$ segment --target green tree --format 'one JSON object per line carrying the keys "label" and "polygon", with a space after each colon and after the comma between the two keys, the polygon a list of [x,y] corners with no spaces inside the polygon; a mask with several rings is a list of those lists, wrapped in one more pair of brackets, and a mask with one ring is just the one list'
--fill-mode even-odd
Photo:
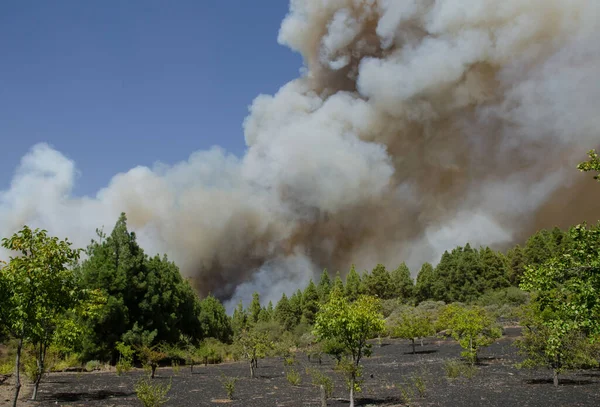
{"label": "green tree", "polygon": [[593,149],[588,152],[589,160],[583,162],[578,164],[577,168],[582,172],[588,172],[590,171],[598,173],[593,178],[600,182],[600,158],[594,149]]}
{"label": "green tree", "polygon": [[302,305],[302,317],[306,323],[313,325],[315,316],[319,308],[319,297],[318,293],[317,288],[311,279],[305,290],[303,294]]}
{"label": "green tree", "polygon": [[200,312],[200,301],[188,282],[183,280],[176,265],[165,256],[156,256],[149,258],[138,244],[135,233],[128,231],[126,214],[122,213],[109,237],[98,229],[98,240],[91,242],[87,249],[88,258],[78,268],[83,284],[88,288],[101,290],[108,301],[100,315],[86,323],[88,336],[84,342],[84,353],[87,358],[114,361],[116,357],[115,344],[137,323],[138,328],[150,332],[157,330],[157,342],[177,343],[181,334],[189,335],[194,338],[201,338],[202,328],[198,317]]}
{"label": "green tree", "polygon": [[272,301],[269,301],[268,306],[262,308],[260,313],[259,316],[259,322],[267,323],[272,321],[274,317],[274,311]]}
{"label": "green tree", "polygon": [[393,289],[393,296],[403,299],[405,301],[413,297],[414,296],[415,286],[409,269],[405,263],[398,265],[400,266],[390,273],[391,281]]}
{"label": "green tree", "polygon": [[518,286],[524,273],[525,267],[527,263],[527,258],[523,249],[518,245],[511,249],[507,253],[508,267],[509,265],[508,277],[511,284],[515,286]]}
{"label": "green tree", "polygon": [[410,307],[403,310],[391,320],[391,325],[390,329],[393,337],[411,340],[413,354],[415,354],[415,338],[423,338],[435,333],[434,327],[432,321],[431,315],[414,307]]}
{"label": "green tree", "polygon": [[485,248],[481,248],[479,255],[482,265],[482,273],[480,277],[482,281],[481,285],[485,291],[490,290],[495,290],[507,287],[510,285],[509,276],[509,268],[507,259],[502,253],[496,252],[487,247]]}
{"label": "green tree", "polygon": [[362,294],[361,289],[361,279],[353,264],[347,276],[346,275],[345,293],[346,297],[351,301],[357,300],[358,296]]}
{"label": "green tree", "polygon": [[15,257],[10,257],[8,265],[0,269],[0,284],[6,290],[0,320],[4,321],[9,332],[17,341],[15,372],[15,390],[12,406],[16,406],[21,386],[20,378],[21,356],[23,345],[26,340],[31,340],[36,348],[37,376],[33,396],[35,400],[41,376],[44,371],[44,360],[47,348],[52,342],[57,319],[63,314],[76,306],[83,298],[77,286],[75,275],[71,267],[79,258],[80,251],[71,248],[71,244],[67,239],[63,240],[49,236],[46,230],[34,229],[25,226],[10,238],[2,238],[2,247],[20,254]]}
{"label": "green tree", "polygon": [[252,301],[249,308],[249,319],[252,324],[256,324],[258,322],[261,309],[260,296],[258,292],[254,292],[253,295]]}
{"label": "green tree", "polygon": [[302,292],[298,289],[289,299],[289,303],[291,311],[293,318],[292,327],[296,327],[301,321],[303,305],[302,306],[303,297]]}
{"label": "green tree", "polygon": [[314,334],[321,341],[327,341],[332,340],[342,345],[352,357],[345,365],[348,376],[348,382],[350,393],[350,407],[354,407],[354,391],[360,391],[358,379],[360,378],[360,362],[363,356],[369,357],[371,353],[371,346],[366,341],[382,332],[385,326],[379,299],[368,296],[361,296],[352,302],[338,291],[334,291],[331,296],[329,302],[323,306],[317,315],[315,323]]}
{"label": "green tree", "polygon": [[433,298],[434,271],[433,266],[429,263],[424,263],[421,268],[417,276],[417,279],[415,287],[415,295],[418,302],[421,302]]}
{"label": "green tree", "polygon": [[395,287],[393,286],[390,274],[383,264],[377,264],[371,272],[370,274],[365,275],[363,281],[365,285],[366,294],[383,299],[388,299],[394,296]]}
{"label": "green tree", "polygon": [[336,290],[341,292],[343,293],[345,289],[344,286],[344,284],[341,278],[340,273],[341,272],[337,271],[334,280],[332,291]]}
{"label": "green tree", "polygon": [[250,325],[249,317],[247,312],[244,308],[241,299],[234,310],[232,317],[232,321],[231,323],[234,334],[238,335],[245,329]]}
{"label": "green tree", "polygon": [[484,308],[477,306],[466,307],[456,304],[449,304],[442,312],[438,321],[441,326],[445,326],[454,339],[459,343],[464,350],[461,355],[468,360],[471,364],[475,364],[478,360],[478,352],[481,347],[489,346],[496,339],[502,336],[502,330],[496,324],[493,318],[486,312]]}
{"label": "green tree", "polygon": [[221,302],[211,294],[200,301],[200,308],[199,319],[200,321],[202,334],[204,338],[214,338],[225,343],[230,343],[233,335],[233,330],[231,325],[231,321],[226,312],[225,308]]}
{"label": "green tree", "polygon": [[283,326],[285,330],[290,330],[294,328],[296,321],[296,317],[290,305],[289,301],[287,297],[284,293],[275,308],[274,316],[275,320]]}
{"label": "green tree", "polygon": [[519,354],[524,356],[524,360],[516,366],[527,368],[545,367],[552,370],[554,386],[559,386],[559,376],[564,370],[597,365],[597,361],[590,349],[590,344],[584,333],[562,316],[547,309],[541,310],[538,303],[532,303],[527,309],[520,323],[524,326],[521,338],[514,342],[519,350]]}
{"label": "green tree", "polygon": [[327,302],[330,292],[332,288],[332,283],[329,276],[327,269],[324,269],[319,282],[317,289],[319,297],[320,302],[323,303]]}
{"label": "green tree", "polygon": [[255,378],[255,370],[257,366],[258,359],[266,356],[266,352],[274,346],[269,340],[267,333],[254,329],[245,329],[241,334],[237,340],[237,343],[244,359],[248,360],[250,367],[250,377]]}

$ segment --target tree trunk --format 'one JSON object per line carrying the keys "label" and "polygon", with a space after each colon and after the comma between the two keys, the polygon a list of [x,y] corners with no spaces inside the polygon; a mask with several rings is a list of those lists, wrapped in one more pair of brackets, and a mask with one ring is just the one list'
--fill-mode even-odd
{"label": "tree trunk", "polygon": [[193,368],[194,366],[193,361],[190,365],[190,373],[193,374]]}
{"label": "tree trunk", "polygon": [[17,401],[21,386],[20,377],[20,363],[21,353],[23,345],[23,340],[24,339],[20,338],[18,343],[16,356],[15,371],[15,388],[13,402],[13,407],[17,407]]}
{"label": "tree trunk", "polygon": [[320,393],[321,403],[321,407],[327,407],[327,399],[324,385],[320,385]]}
{"label": "tree trunk", "polygon": [[558,387],[559,383],[558,371],[557,369],[553,369],[553,383],[555,387]]}
{"label": "tree trunk", "polygon": [[354,395],[355,379],[356,378],[352,377],[350,383],[350,403],[349,407],[355,407],[354,402]]}
{"label": "tree trunk", "polygon": [[476,360],[476,355],[473,354],[473,341],[471,336],[469,340],[469,344],[470,360],[471,358],[470,363],[471,365],[475,365],[474,364]]}
{"label": "tree trunk", "polygon": [[415,345],[415,339],[413,338],[411,338],[412,344],[412,353],[415,354],[416,354]]}
{"label": "tree trunk", "polygon": [[420,338],[420,344],[422,348],[424,346],[423,339],[424,338]]}
{"label": "tree trunk", "polygon": [[151,378],[153,379],[155,377],[155,373],[157,366],[156,364],[151,364]]}
{"label": "tree trunk", "polygon": [[254,377],[254,364],[252,359],[250,362],[250,367],[251,379],[255,378]]}
{"label": "tree trunk", "polygon": [[36,400],[39,387],[42,377],[44,370],[45,356],[47,347],[43,345],[45,344],[40,344],[40,348],[38,356],[37,365],[38,369],[31,400],[35,401]]}

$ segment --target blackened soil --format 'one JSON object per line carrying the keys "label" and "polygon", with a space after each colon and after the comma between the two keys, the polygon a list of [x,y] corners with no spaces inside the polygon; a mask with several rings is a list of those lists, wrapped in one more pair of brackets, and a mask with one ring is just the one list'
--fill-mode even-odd
{"label": "blackened soil", "polygon": [[[380,347],[376,342],[372,357],[364,360],[364,377],[363,392],[357,395],[357,405],[390,406],[494,406],[511,407],[600,406],[600,371],[592,370],[573,372],[561,376],[561,384],[557,389],[552,385],[551,372],[547,370],[520,370],[514,367],[519,360],[512,342],[518,333],[516,328],[506,330],[506,336],[481,352],[481,361],[474,378],[448,379],[443,362],[460,357],[460,347],[452,341],[426,340],[423,347],[417,345],[417,354],[413,355],[411,346],[405,341],[383,340]],[[309,362],[305,356],[299,355],[296,370],[302,374],[302,384],[293,387],[287,380],[282,360],[275,358],[260,360],[256,379],[249,379],[249,367],[243,362],[195,368],[193,374],[185,366],[176,374],[169,368],[159,369],[155,382],[167,383],[172,379],[172,388],[167,406],[187,407],[224,405],[233,407],[306,406],[320,406],[318,389],[310,385],[310,378],[305,371],[306,367],[316,368],[335,379],[334,395],[328,402],[328,406],[348,406],[348,397],[343,378],[332,370],[333,362],[327,358],[321,364]],[[133,391],[135,381],[142,377],[143,371],[134,371],[120,377],[114,373],[50,374],[41,386],[40,401],[22,405],[54,406],[141,406]],[[222,374],[240,379],[236,383],[234,400],[228,400],[221,379]],[[416,376],[424,379],[427,394],[421,398],[409,379]],[[412,389],[413,395],[409,402],[402,395],[402,389]],[[7,394],[6,382],[2,394]],[[0,403],[8,403],[4,396]]]}

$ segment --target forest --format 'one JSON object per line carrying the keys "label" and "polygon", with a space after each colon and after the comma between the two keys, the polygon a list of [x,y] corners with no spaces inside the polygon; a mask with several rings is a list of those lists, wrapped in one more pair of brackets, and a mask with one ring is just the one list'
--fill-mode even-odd
{"label": "forest", "polygon": [[[326,357],[334,361],[331,370],[344,379],[351,407],[364,389],[363,364],[383,337],[407,341],[413,354],[424,338],[447,338],[461,347],[460,357],[447,366],[459,375],[473,375],[479,364],[481,352],[501,338],[507,326],[518,325],[522,331],[512,345],[521,357],[518,368],[548,368],[554,385],[559,387],[561,375],[568,370],[597,368],[600,357],[600,223],[538,231],[523,242],[503,252],[466,243],[444,253],[436,266],[426,263],[413,275],[405,263],[393,265],[376,264],[372,270],[324,271],[306,286],[265,305],[257,292],[248,307],[240,302],[230,316],[221,302],[211,294],[200,299],[188,281],[182,277],[176,264],[164,256],[147,254],[127,226],[127,215],[122,213],[109,235],[101,230],[85,250],[74,248],[68,240],[52,236],[48,231],[26,227],[2,241],[2,246],[14,254],[0,265],[0,347],[0,380],[13,389],[11,404],[16,407],[24,382],[32,388],[27,397],[35,401],[46,377],[52,373],[71,370],[82,372],[103,371],[122,376],[133,370],[144,372],[134,384],[136,396],[144,406],[158,406],[167,402],[171,384],[153,380],[161,368],[177,370],[185,365],[193,372],[196,365],[214,365],[229,362],[244,362],[238,373],[260,381],[256,372],[263,358],[274,357],[282,359],[286,380],[293,385],[300,382],[297,360],[301,354],[321,364]],[[324,406],[331,395],[331,377],[312,371],[312,381],[320,390]],[[579,171],[600,173],[600,159],[592,149],[589,160],[578,165]],[[223,376],[223,388],[229,398],[234,399],[236,377]]]}

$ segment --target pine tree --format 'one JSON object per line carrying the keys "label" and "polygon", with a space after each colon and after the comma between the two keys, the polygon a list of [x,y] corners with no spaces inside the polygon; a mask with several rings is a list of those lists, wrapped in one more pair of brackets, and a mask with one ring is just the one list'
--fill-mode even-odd
{"label": "pine tree", "polygon": [[233,330],[231,325],[231,321],[226,312],[225,308],[221,302],[211,294],[210,294],[200,302],[200,314],[199,318],[202,329],[202,336],[205,338],[215,338],[222,342],[227,343],[231,341],[233,334]]}
{"label": "pine tree", "polygon": [[302,301],[303,297],[302,293],[299,288],[294,294],[290,297],[289,302],[292,313],[294,317],[293,326],[299,325],[302,315]]}
{"label": "pine tree", "polygon": [[428,300],[433,298],[433,294],[434,272],[433,266],[429,263],[424,263],[421,268],[418,274],[415,289],[415,295],[418,302]]}
{"label": "pine tree", "polygon": [[414,293],[414,283],[411,277],[410,271],[404,261],[401,265],[390,274],[393,291],[395,297],[398,297],[404,300],[407,300],[413,297]]}
{"label": "pine tree", "polygon": [[334,291],[339,291],[342,293],[344,293],[344,284],[342,281],[339,270],[338,272],[337,270],[334,280],[334,282],[333,287],[330,293]]}
{"label": "pine tree", "polygon": [[324,269],[320,279],[319,284],[317,288],[318,293],[320,302],[324,303],[328,301],[329,296],[332,286],[330,278],[327,269]]}
{"label": "pine tree", "polygon": [[259,319],[259,315],[261,311],[260,297],[258,292],[254,292],[253,294],[253,298],[249,308],[249,320],[251,324],[255,324],[257,323]]}
{"label": "pine tree", "polygon": [[368,295],[376,296],[381,299],[388,299],[394,296],[394,290],[390,274],[383,264],[377,264],[368,277],[364,279],[366,291]]}
{"label": "pine tree", "polygon": [[483,267],[483,271],[481,276],[482,282],[483,290],[495,290],[507,287],[510,285],[509,278],[509,268],[507,258],[502,254],[494,251],[487,247],[480,250],[480,257]]}
{"label": "pine tree", "polygon": [[311,279],[305,290],[303,294],[302,307],[302,318],[308,323],[312,325],[314,322],[315,316],[319,309],[319,298],[316,286]]}
{"label": "pine tree", "polygon": [[352,301],[356,300],[361,293],[361,279],[355,268],[354,263],[346,277],[346,282],[345,293],[349,300]]}
{"label": "pine tree", "polygon": [[524,250],[518,245],[512,249],[507,252],[508,265],[509,267],[508,275],[510,283],[514,286],[518,286],[524,273],[527,259]]}
{"label": "pine tree", "polygon": [[275,308],[274,315],[274,319],[279,323],[287,330],[291,330],[295,325],[295,316],[290,306],[289,301],[285,293],[284,293]]}
{"label": "pine tree", "polygon": [[242,331],[248,328],[249,322],[249,318],[247,313],[243,306],[241,299],[237,305],[234,311],[232,318],[232,323],[231,323],[235,336],[239,335]]}

